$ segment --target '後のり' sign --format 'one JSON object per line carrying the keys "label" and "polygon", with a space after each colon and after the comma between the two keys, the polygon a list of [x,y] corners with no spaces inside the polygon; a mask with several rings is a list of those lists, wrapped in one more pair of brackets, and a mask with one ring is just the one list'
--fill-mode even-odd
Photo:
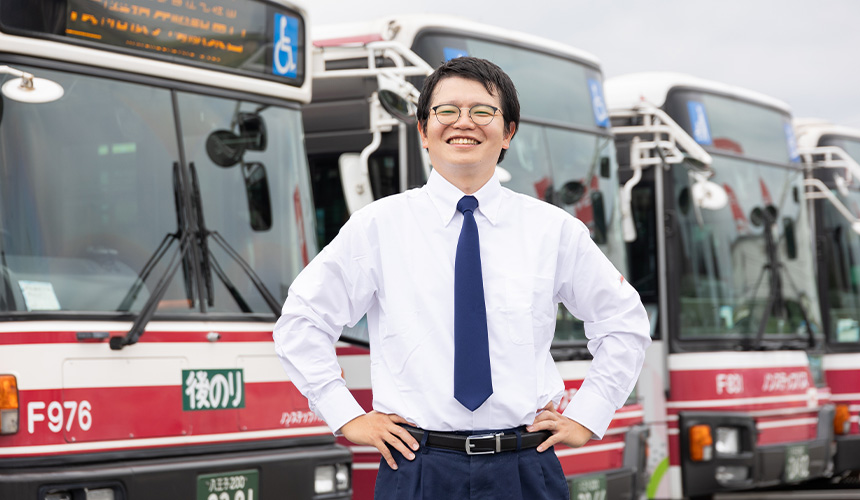
{"label": "'\u5f8c\u306e\u308a' sign", "polygon": [[207,410],[236,409],[245,407],[243,376],[243,369],[203,369],[199,370],[182,370],[183,411]]}

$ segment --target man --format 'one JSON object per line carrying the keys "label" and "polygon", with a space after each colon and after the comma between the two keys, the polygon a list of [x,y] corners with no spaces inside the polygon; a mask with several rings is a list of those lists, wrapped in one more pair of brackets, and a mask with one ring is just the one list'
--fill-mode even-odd
{"label": "man", "polygon": [[[510,145],[519,123],[519,104],[513,83],[496,64],[466,56],[445,63],[426,79],[418,105],[418,128],[423,146],[429,153],[433,169],[426,186],[380,200],[355,213],[336,237],[294,281],[273,336],[283,365],[312,408],[334,430],[356,444],[375,446],[383,455],[376,487],[377,499],[446,498],[568,499],[567,485],[552,446],[560,442],[575,448],[603,435],[615,410],[625,402],[638,376],[650,338],[647,316],[637,294],[593,243],[584,224],[557,207],[501,187],[494,168]],[[549,353],[559,301],[584,322],[594,360],[585,381],[562,415],[555,410],[565,388]],[[370,338],[373,411],[365,413],[345,387],[332,345],[345,325],[355,325],[366,313]]]}

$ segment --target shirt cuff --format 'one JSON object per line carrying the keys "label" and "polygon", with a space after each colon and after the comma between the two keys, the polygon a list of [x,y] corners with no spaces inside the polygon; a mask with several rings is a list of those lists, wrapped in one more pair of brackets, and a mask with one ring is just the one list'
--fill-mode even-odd
{"label": "shirt cuff", "polygon": [[612,403],[608,401],[598,394],[590,390],[586,387],[582,387],[573,396],[562,414],[566,417],[571,419],[582,425],[591,431],[594,439],[602,439],[614,415],[616,408]]}
{"label": "shirt cuff", "polygon": [[365,414],[365,412],[345,385],[341,385],[327,394],[322,398],[316,402],[313,409],[326,423],[332,430],[335,435],[341,435],[340,430],[343,425],[356,418]]}

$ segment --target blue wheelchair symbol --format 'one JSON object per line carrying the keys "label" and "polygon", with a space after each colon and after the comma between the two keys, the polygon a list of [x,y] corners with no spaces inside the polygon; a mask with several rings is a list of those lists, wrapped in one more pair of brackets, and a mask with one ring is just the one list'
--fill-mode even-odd
{"label": "blue wheelchair symbol", "polygon": [[704,145],[711,145],[713,144],[707,116],[705,108],[703,104],[695,101],[688,101],[688,111],[694,140],[699,144]]}
{"label": "blue wheelchair symbol", "polygon": [[789,158],[791,162],[800,162],[800,157],[798,149],[798,145],[796,139],[793,128],[791,124],[786,122],[784,125],[784,130],[786,138],[788,149],[789,154]]}
{"label": "blue wheelchair symbol", "polygon": [[605,102],[601,85],[598,80],[589,78],[588,83],[592,103],[592,107],[595,123],[598,127],[607,128],[610,124],[608,111]]}
{"label": "blue wheelchair symbol", "polygon": [[275,13],[275,32],[273,54],[273,73],[277,75],[292,78],[297,78],[298,25],[298,19],[281,14]]}

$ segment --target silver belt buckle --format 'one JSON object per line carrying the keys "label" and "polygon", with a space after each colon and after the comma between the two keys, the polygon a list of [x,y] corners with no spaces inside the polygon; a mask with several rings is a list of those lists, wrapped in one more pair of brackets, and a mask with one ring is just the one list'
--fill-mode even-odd
{"label": "silver belt buckle", "polygon": [[[497,434],[475,435],[466,437],[465,450],[468,455],[495,454],[493,453],[501,452],[501,437],[504,433],[495,433]],[[491,450],[474,452],[472,449],[476,445],[471,442],[472,439],[486,439],[488,438],[495,438],[495,450]]]}

